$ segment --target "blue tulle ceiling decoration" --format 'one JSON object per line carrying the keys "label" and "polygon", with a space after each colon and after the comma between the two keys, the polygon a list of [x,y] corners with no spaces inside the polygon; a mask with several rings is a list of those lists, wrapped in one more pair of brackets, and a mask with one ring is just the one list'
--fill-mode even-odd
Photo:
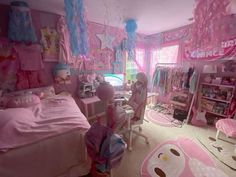
{"label": "blue tulle ceiling decoration", "polygon": [[128,53],[128,59],[134,59],[134,57],[135,53],[134,53],[136,41],[136,36],[137,24],[135,20],[133,19],[129,19],[124,23],[126,23],[125,30],[126,30],[128,39],[127,40],[127,46],[126,46]]}
{"label": "blue tulle ceiling decoration", "polygon": [[83,0],[77,0],[78,4],[77,9],[79,20],[78,27],[79,25],[80,37],[79,43],[80,49],[80,54],[85,55],[89,54],[88,53],[88,46],[87,31],[85,17],[84,4]]}
{"label": "blue tulle ceiling decoration", "polygon": [[64,0],[66,16],[67,26],[69,31],[70,39],[70,45],[72,53],[75,56],[86,56],[88,53],[88,47],[87,30],[85,17],[85,13],[83,0]]}

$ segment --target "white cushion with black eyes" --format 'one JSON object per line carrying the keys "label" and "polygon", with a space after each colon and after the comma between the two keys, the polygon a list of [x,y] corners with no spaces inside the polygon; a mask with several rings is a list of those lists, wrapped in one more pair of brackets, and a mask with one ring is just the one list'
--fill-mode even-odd
{"label": "white cushion with black eyes", "polygon": [[164,144],[154,152],[154,154],[149,158],[147,166],[147,170],[150,176],[153,177],[176,177],[180,175],[184,169],[185,167],[185,158],[184,154],[180,148],[176,145],[172,144]]}

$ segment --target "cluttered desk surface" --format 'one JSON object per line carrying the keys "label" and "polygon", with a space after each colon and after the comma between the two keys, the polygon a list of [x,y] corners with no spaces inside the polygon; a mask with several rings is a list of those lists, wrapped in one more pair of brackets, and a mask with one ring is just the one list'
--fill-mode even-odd
{"label": "cluttered desk surface", "polygon": [[[132,94],[132,92],[130,91],[115,91],[115,98],[117,96],[130,97]],[[158,95],[157,93],[148,92],[147,97],[155,96],[159,96]]]}
{"label": "cluttered desk surface", "polygon": [[[132,94],[132,92],[130,91],[115,91],[115,96],[114,96],[116,99],[123,98],[129,99]],[[101,100],[96,96],[92,97],[83,99],[81,99],[84,103],[89,104],[93,102],[97,102]],[[155,93],[148,92],[148,93],[147,97],[156,96],[159,94]]]}

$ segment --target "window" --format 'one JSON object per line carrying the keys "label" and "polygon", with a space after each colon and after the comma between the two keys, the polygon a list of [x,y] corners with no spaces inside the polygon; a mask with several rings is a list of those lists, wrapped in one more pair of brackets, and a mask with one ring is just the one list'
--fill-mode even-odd
{"label": "window", "polygon": [[136,49],[136,58],[135,56],[136,59],[135,60],[137,67],[139,71],[144,71],[144,66],[145,68],[144,62],[145,54],[145,50],[143,49]]}
{"label": "window", "polygon": [[135,59],[133,60],[128,60],[127,58],[129,57],[126,57],[126,76],[126,80],[134,80],[136,76],[137,73],[141,71],[145,71],[145,51],[146,50],[142,49],[139,48],[135,50]]}
{"label": "window", "polygon": [[156,64],[159,63],[176,63],[177,61],[178,55],[179,45],[174,45],[170,46],[164,47],[160,49],[152,50],[151,55],[150,68],[151,66],[150,71],[151,72],[150,74],[152,75],[155,69]]}

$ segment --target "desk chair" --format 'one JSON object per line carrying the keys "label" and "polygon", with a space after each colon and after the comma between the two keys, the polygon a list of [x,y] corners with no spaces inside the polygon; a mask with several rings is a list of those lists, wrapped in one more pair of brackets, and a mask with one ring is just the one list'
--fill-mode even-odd
{"label": "desk chair", "polygon": [[[121,132],[123,133],[128,131],[129,135],[129,144],[128,148],[131,152],[132,148],[132,135],[133,133],[144,138],[147,144],[149,143],[148,141],[148,137],[141,133],[142,130],[141,125],[143,124],[147,98],[147,78],[145,74],[143,73],[138,73],[136,76],[137,81],[132,85],[132,94],[128,101],[127,105],[126,105],[122,107],[124,110],[126,114],[126,121],[128,129],[129,130],[125,129],[122,131]],[[139,128],[139,131],[135,130],[135,128]]]}

